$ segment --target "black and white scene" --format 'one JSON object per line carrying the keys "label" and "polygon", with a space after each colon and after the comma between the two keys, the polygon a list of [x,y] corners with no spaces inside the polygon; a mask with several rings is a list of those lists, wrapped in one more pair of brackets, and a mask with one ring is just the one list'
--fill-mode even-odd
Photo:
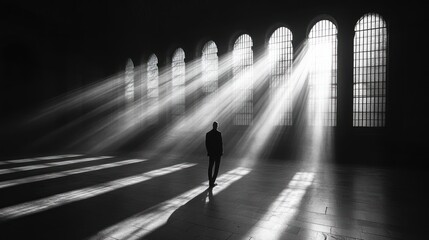
{"label": "black and white scene", "polygon": [[429,213],[428,148],[428,65],[429,47],[425,33],[428,23],[425,2],[374,0],[264,0],[93,0],[0,0],[0,240],[11,240],[420,240],[425,239]]}

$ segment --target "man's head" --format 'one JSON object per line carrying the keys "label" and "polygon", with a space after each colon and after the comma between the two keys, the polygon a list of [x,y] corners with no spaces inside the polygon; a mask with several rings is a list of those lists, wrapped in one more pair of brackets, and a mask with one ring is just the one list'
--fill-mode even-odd
{"label": "man's head", "polygon": [[217,122],[213,122],[213,129],[217,130],[218,124]]}

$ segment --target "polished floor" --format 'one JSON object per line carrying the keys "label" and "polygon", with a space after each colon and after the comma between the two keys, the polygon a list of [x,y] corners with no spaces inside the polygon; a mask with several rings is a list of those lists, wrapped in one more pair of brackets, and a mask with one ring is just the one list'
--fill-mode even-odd
{"label": "polished floor", "polygon": [[33,156],[19,159],[1,159],[0,167],[0,239],[201,239],[205,240],[284,239],[307,239],[311,240],[334,239],[364,239],[368,240],[397,239],[426,239],[422,235],[428,214],[424,169],[375,167],[359,165],[343,165],[331,163],[307,163],[300,161],[259,160],[254,164],[246,164],[234,158],[223,158],[215,188],[208,188],[207,175],[208,160],[203,156],[186,157],[166,154],[146,158],[143,154],[94,155],[65,153],[60,155]]}

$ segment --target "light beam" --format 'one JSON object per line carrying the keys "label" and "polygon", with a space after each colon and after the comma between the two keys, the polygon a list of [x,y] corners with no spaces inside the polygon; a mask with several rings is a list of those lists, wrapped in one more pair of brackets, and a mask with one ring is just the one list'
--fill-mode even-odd
{"label": "light beam", "polygon": [[0,175],[5,174],[18,172],[25,171],[40,169],[67,165],[79,163],[87,162],[105,159],[109,158],[113,158],[110,156],[101,156],[99,157],[91,157],[79,159],[68,160],[64,161],[41,164],[40,164],[25,166],[11,168],[5,169],[0,169]]}
{"label": "light beam", "polygon": [[77,201],[86,199],[119,189],[125,187],[140,183],[151,179],[157,177],[171,173],[197,165],[190,163],[182,163],[167,167],[128,177],[122,178],[82,189],[71,191],[32,201],[23,203],[0,209],[0,222],[44,211]]}
{"label": "light beam", "polygon": [[[199,186],[171,199],[158,204],[146,210],[108,228],[99,232],[96,236],[94,236],[89,240],[112,239],[116,239],[129,240],[140,239],[166,224],[170,216],[179,208],[202,193],[207,190],[208,181],[203,183]],[[213,196],[220,193],[232,184],[240,179],[249,173],[250,173],[250,169],[240,167],[219,176],[217,180],[218,186],[212,189]]]}
{"label": "light beam", "polygon": [[86,167],[58,172],[39,175],[18,179],[9,180],[0,182],[0,189],[27,183],[31,183],[41,181],[58,178],[73,175],[94,171],[111,168],[136,163],[147,161],[146,159],[129,159],[131,160],[126,160],[113,163],[109,163],[100,165]]}

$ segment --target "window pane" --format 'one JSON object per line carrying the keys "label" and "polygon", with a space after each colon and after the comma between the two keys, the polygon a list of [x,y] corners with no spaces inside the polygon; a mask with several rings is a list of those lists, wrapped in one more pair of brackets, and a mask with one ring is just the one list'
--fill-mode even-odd
{"label": "window pane", "polygon": [[233,68],[235,96],[235,108],[234,125],[250,125],[252,121],[253,117],[253,78],[252,80],[253,72],[253,61],[252,40],[249,35],[243,34],[238,38],[234,44],[233,55]]}
{"label": "window pane", "polygon": [[131,59],[128,59],[125,71],[125,99],[127,103],[132,102],[133,102],[134,98],[134,65]]}
{"label": "window pane", "polygon": [[331,22],[327,20],[323,20],[316,23],[311,30],[309,36],[309,50],[312,57],[312,63],[310,63],[309,86],[309,103],[308,107],[309,121],[311,125],[332,126],[336,126],[337,84],[337,30],[335,25]]}
{"label": "window pane", "polygon": [[173,101],[172,112],[172,118],[184,115],[185,111],[185,61],[184,63],[185,55],[184,50],[180,48],[175,51],[173,56],[172,63],[172,92],[173,96],[172,103]]}
{"label": "window pane", "polygon": [[378,14],[365,14],[357,23],[355,27],[354,48],[354,94],[353,96],[355,105],[353,109],[353,127],[381,127],[385,126],[385,109],[386,87],[387,38],[387,31],[385,22]]}
{"label": "window pane", "polygon": [[271,36],[269,42],[269,58],[271,71],[270,86],[270,95],[271,101],[276,101],[278,99],[283,99],[277,104],[281,104],[281,109],[280,118],[276,122],[277,125],[292,125],[292,87],[289,80],[293,61],[293,57],[292,34],[289,29],[282,27],[276,30]]}
{"label": "window pane", "polygon": [[158,115],[158,108],[159,88],[158,90],[159,83],[158,74],[159,76],[158,68],[157,63],[158,65],[158,60],[156,56],[157,55],[152,54],[148,61],[147,66],[147,91],[148,109],[148,113],[150,118],[156,118],[153,120],[156,120]]}
{"label": "window pane", "polygon": [[208,94],[212,93],[216,91],[218,87],[218,59],[217,52],[218,50],[216,44],[212,41],[208,41],[205,45],[203,49],[202,56],[202,80],[203,84],[202,87],[203,93]]}

